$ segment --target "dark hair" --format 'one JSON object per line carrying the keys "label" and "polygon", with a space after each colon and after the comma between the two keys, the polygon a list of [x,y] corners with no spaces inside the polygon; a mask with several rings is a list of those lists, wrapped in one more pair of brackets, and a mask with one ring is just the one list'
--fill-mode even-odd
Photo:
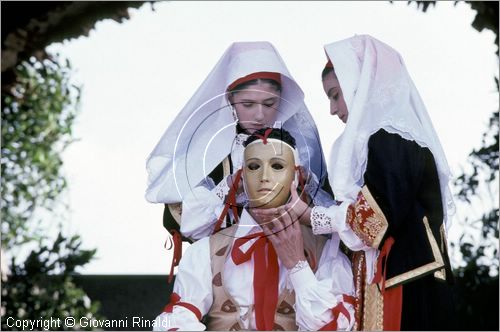
{"label": "dark hair", "polygon": [[272,138],[280,140],[286,143],[295,149],[296,147],[296,142],[293,136],[291,136],[289,132],[282,128],[263,128],[256,131],[251,135],[247,139],[243,144],[245,147],[252,142],[262,138],[262,137],[268,129],[272,129],[271,133],[266,138]]}
{"label": "dark hair", "polygon": [[325,67],[322,72],[321,77],[322,75],[322,81],[330,72],[334,72],[334,68],[332,67]]}
{"label": "dark hair", "polygon": [[228,92],[232,94],[233,94],[239,91],[237,90],[242,90],[252,85],[255,85],[261,82],[264,83],[268,83],[272,85],[277,91],[281,92],[281,84],[278,82],[272,79],[264,78],[260,78],[256,79],[244,82],[238,85],[229,91]]}

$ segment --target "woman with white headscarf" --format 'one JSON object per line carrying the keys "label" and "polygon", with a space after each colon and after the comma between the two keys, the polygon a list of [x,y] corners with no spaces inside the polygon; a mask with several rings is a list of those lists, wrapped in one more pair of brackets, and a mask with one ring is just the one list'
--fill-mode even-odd
{"label": "woman with white headscarf", "polygon": [[[359,35],[324,46],[328,62],[322,73],[323,88],[330,102],[330,113],[339,117],[347,126],[333,145],[329,167],[329,180],[338,204],[327,208],[320,206],[309,208],[299,201],[290,206],[300,213],[304,213],[315,234],[337,233],[349,248],[356,251],[352,257],[357,293],[357,329],[370,330],[440,330],[453,328],[451,316],[453,306],[449,284],[453,278],[447,251],[446,231],[454,206],[449,186],[450,173],[445,156],[425,107],[399,53],[387,45],[368,35]],[[353,241],[352,232],[358,237]],[[345,234],[351,235],[347,240]]]}
{"label": "woman with white headscarf", "polygon": [[[326,45],[325,50],[332,67],[323,70],[323,87],[331,102],[330,113],[337,116],[346,124],[345,130],[333,146],[329,168],[331,183],[336,199],[350,204],[347,214],[347,224],[366,245],[379,250],[374,280],[366,280],[367,284],[379,281],[382,287],[382,295],[371,285],[365,285],[365,290],[376,292],[365,296],[380,295],[379,301],[384,301],[383,329],[424,330],[450,329],[451,321],[447,315],[452,309],[451,293],[447,283],[452,281],[453,277],[447,252],[446,231],[454,206],[449,186],[450,174],[445,155],[426,109],[399,53],[387,45],[370,36],[362,35]],[[377,314],[377,308],[370,308],[365,297],[365,313]],[[376,325],[364,326],[363,330],[381,327]]]}
{"label": "woman with white headscarf", "polygon": [[[243,143],[249,134],[262,127],[282,127],[290,132],[296,139],[300,159],[309,179],[306,188],[313,204],[331,205],[331,198],[320,189],[326,181],[326,167],[316,126],[304,102],[304,94],[287,69],[276,49],[268,42],[236,42],[229,47],[205,80],[168,128],[147,160],[149,180],[145,198],[151,203],[165,203],[164,225],[174,236],[174,241],[180,242],[179,225],[182,236],[191,240],[197,240],[233,223],[246,200],[240,184],[237,197],[229,195],[230,187],[238,182],[235,172],[241,168]],[[179,249],[173,260],[181,258]]]}

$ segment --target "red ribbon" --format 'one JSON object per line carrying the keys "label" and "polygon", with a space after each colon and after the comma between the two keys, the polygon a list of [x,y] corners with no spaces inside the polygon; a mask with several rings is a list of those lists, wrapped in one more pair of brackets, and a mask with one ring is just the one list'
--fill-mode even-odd
{"label": "red ribbon", "polygon": [[373,282],[378,283],[382,280],[382,287],[381,291],[383,295],[385,291],[386,272],[387,268],[386,268],[389,255],[391,248],[395,241],[392,236],[386,239],[382,248],[379,255],[377,262],[377,270],[374,277]]}
{"label": "red ribbon", "polygon": [[388,237],[384,243],[377,261],[377,270],[373,280],[374,283],[382,282],[381,291],[384,301],[384,312],[383,329],[395,331],[400,329],[402,309],[402,287],[401,285],[393,287],[386,291],[385,285],[388,259],[391,248],[395,241],[393,237]]}
{"label": "red ribbon", "polygon": [[[178,266],[180,261],[182,257],[182,237],[180,233],[176,230],[171,228],[170,232],[172,235],[173,247],[174,250],[172,259],[170,272],[169,274],[168,281],[169,285],[171,283],[173,279],[173,275],[174,267]],[[170,248],[166,250],[170,250],[172,247],[170,247]]]}
{"label": "red ribbon", "polygon": [[263,140],[263,144],[266,145],[267,143],[268,136],[270,135],[273,129],[274,128],[269,128],[265,130],[264,135],[262,135],[255,133],[253,135]]}
{"label": "red ribbon", "polygon": [[[225,218],[228,212],[229,208],[231,208],[233,212],[234,219],[236,224],[239,220],[236,200],[236,195],[237,189],[241,178],[242,168],[236,172],[235,179],[233,182],[229,192],[227,196],[226,202],[224,208],[215,225],[214,229],[213,234],[217,233],[221,228],[222,222]],[[222,181],[226,181],[225,179]]]}
{"label": "red ribbon", "polygon": [[338,303],[335,307],[332,308],[333,319],[332,321],[321,328],[320,331],[333,331],[338,329],[338,318],[340,314],[343,314],[349,321],[350,319],[350,315],[348,311],[343,304],[343,303],[344,302],[350,304],[354,306],[356,302],[355,298],[352,296],[347,295],[343,294],[343,301]]}
{"label": "red ribbon", "polygon": [[[253,282],[255,305],[256,329],[269,331],[273,329],[274,325],[274,318],[278,302],[279,269],[276,251],[263,232],[255,233],[235,240],[231,254],[235,264],[238,265],[250,260],[253,254],[254,260],[254,278]],[[258,238],[245,253],[239,248],[249,241],[256,238]],[[267,246],[267,265],[266,262],[266,244]]]}
{"label": "red ribbon", "polygon": [[194,313],[198,320],[201,320],[202,316],[200,310],[195,306],[189,303],[180,301],[181,298],[177,293],[173,292],[170,296],[170,302],[164,307],[163,312],[170,313],[172,313],[174,305],[175,306],[181,306],[189,310]]}
{"label": "red ribbon", "polygon": [[276,81],[276,82],[281,84],[281,74],[276,72],[256,72],[240,78],[235,81],[228,86],[227,91],[231,91],[232,90],[239,85],[243,83],[257,79],[270,79]]}

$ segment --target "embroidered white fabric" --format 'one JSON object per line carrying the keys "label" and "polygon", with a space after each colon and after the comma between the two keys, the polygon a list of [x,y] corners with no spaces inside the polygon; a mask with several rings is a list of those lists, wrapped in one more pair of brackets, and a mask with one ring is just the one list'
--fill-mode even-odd
{"label": "embroidered white fabric", "polygon": [[220,201],[224,201],[226,196],[228,193],[230,189],[227,183],[227,178],[224,178],[213,190],[213,192],[222,200]]}
{"label": "embroidered white fabric", "polygon": [[333,219],[328,216],[326,212],[326,208],[321,206],[316,206],[312,208],[310,220],[311,218],[311,226],[314,234],[329,234],[335,232],[333,225]]}
{"label": "embroidered white fabric", "polygon": [[329,44],[324,47],[327,56],[332,62],[344,96],[349,113],[348,121],[342,134],[333,145],[330,156],[329,170],[331,185],[337,200],[354,202],[363,184],[363,176],[366,170],[368,153],[368,141],[371,135],[381,129],[398,134],[403,138],[414,141],[421,146],[429,148],[435,159],[440,182],[443,208],[446,226],[450,226],[451,217],[455,209],[449,185],[451,173],[443,150],[425,106],[408,72],[403,59],[395,49],[368,35],[356,35],[356,36]]}

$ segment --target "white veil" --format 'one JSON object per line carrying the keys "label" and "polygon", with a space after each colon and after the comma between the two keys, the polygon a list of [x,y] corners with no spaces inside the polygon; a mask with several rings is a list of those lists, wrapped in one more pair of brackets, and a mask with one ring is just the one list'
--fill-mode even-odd
{"label": "white veil", "polygon": [[396,133],[406,139],[414,141],[421,146],[429,148],[433,155],[437,166],[441,190],[444,216],[447,227],[449,226],[449,217],[453,214],[455,209],[449,185],[451,175],[444,153],[425,106],[413,82],[399,53],[387,45],[368,35],[357,35],[351,38],[328,44],[324,48],[333,65],[345,98],[349,114],[344,132],[333,145],[329,167],[330,181],[337,200],[354,200],[363,183],[363,176],[367,166],[367,146],[369,137],[381,128],[391,133]]}
{"label": "white veil", "polygon": [[256,72],[275,72],[281,74],[281,102],[276,122],[289,132],[296,140],[301,160],[308,161],[304,166],[315,173],[321,183],[326,174],[326,167],[316,126],[304,102],[304,94],[288,71],[282,59],[270,42],[238,42],[230,45],[208,76],[167,129],[147,160],[148,180],[148,187],[146,191],[146,200],[155,203],[173,203],[182,201],[183,196],[196,186],[229,154],[236,135],[236,124],[226,97],[226,88],[237,79]]}

